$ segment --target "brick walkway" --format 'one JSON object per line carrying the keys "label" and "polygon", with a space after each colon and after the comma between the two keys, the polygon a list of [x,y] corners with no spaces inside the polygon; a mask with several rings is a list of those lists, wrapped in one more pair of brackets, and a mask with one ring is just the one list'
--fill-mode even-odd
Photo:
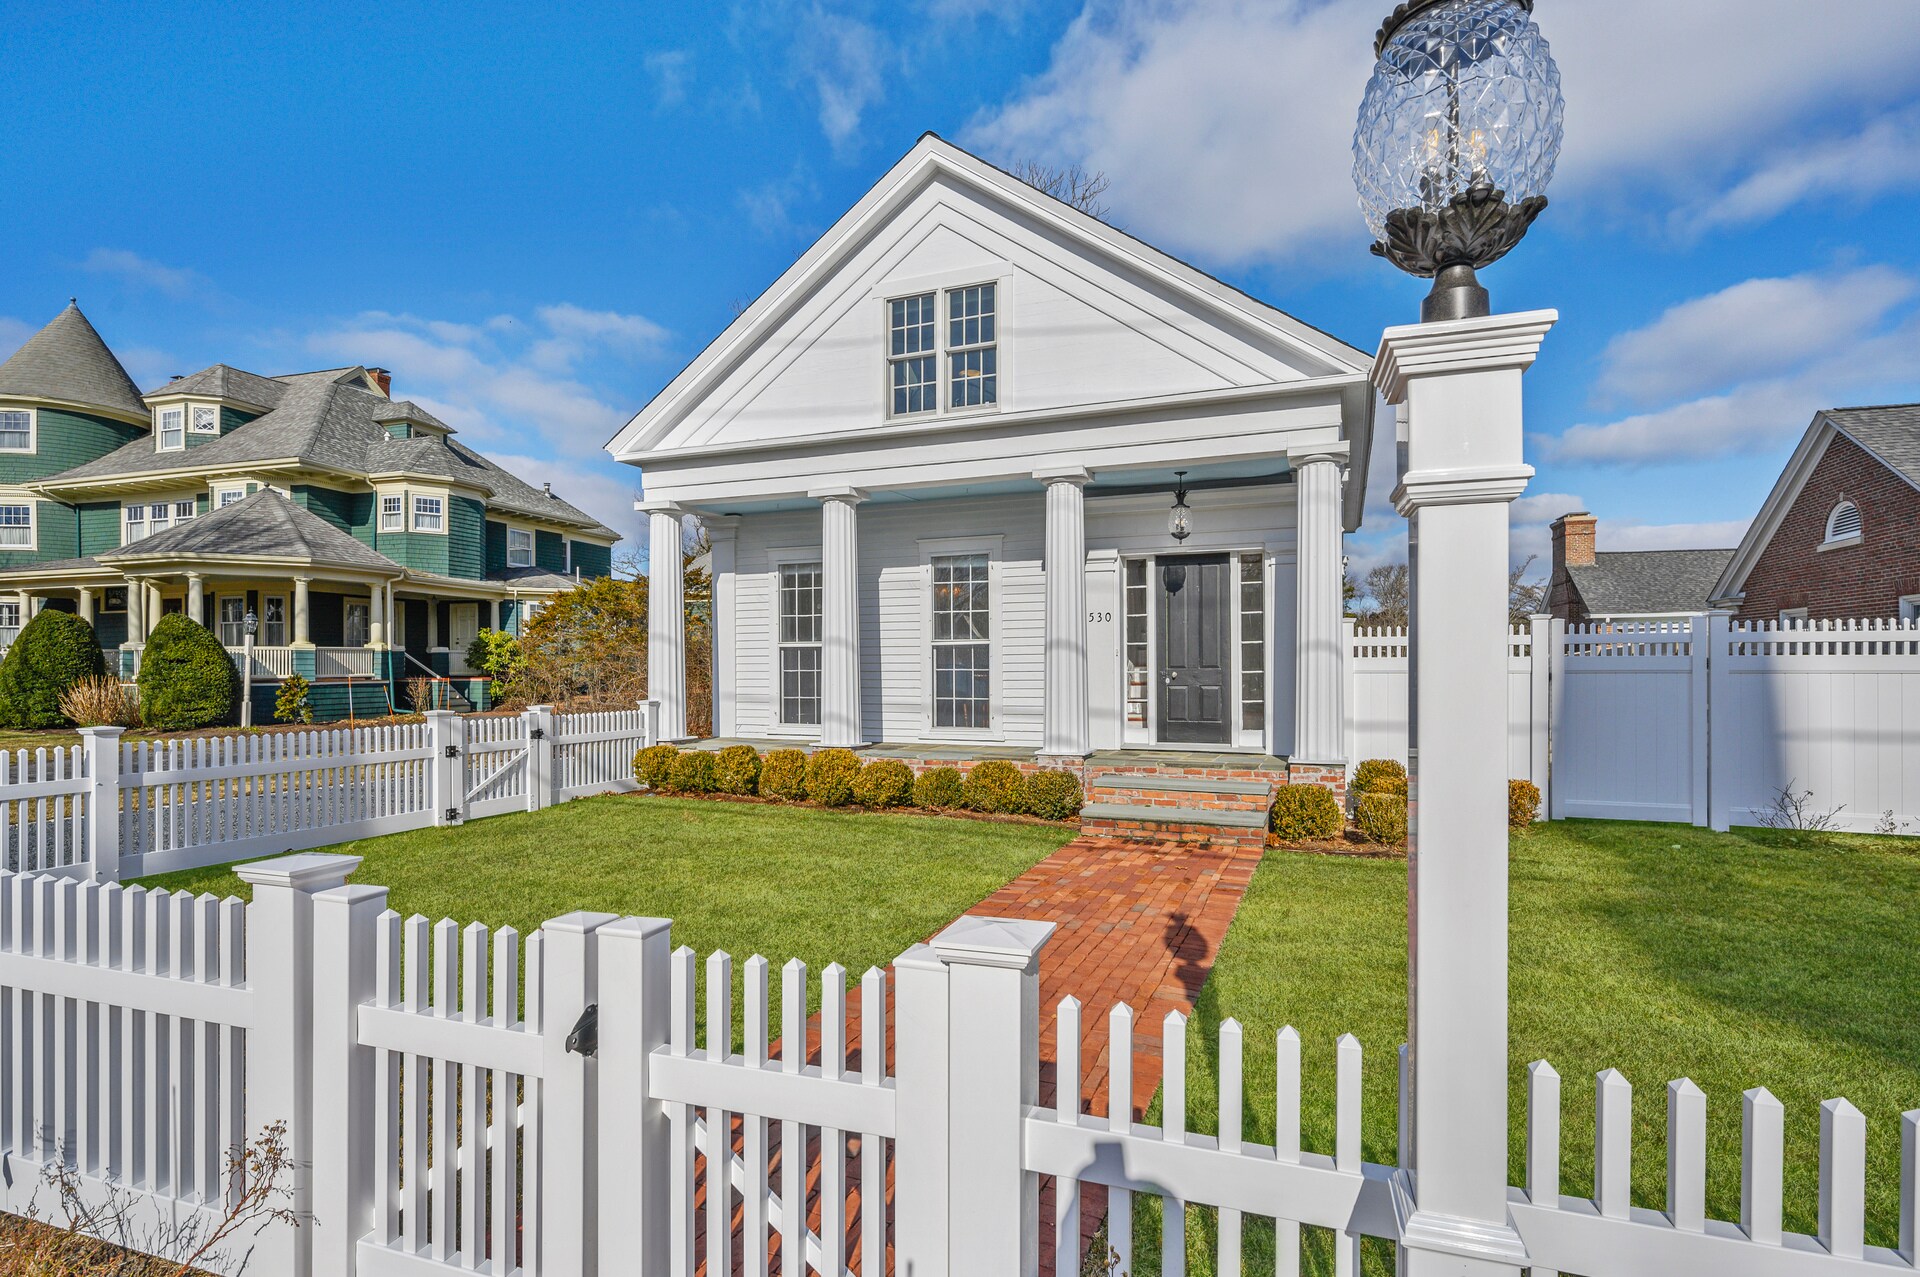
{"label": "brick walkway", "polygon": [[[1111,1007],[1124,1000],[1135,1012],[1136,1033],[1132,1105],[1137,1120],[1160,1086],[1160,1025],[1169,1011],[1190,1012],[1261,857],[1259,850],[1166,848],[1136,842],[1083,837],[1073,841],[968,911],[970,915],[1053,921],[1057,927],[1041,956],[1040,1103],[1055,1104],[1056,1006],[1068,994],[1083,1004],[1082,1110],[1105,1113],[1109,1072],[1107,1018]],[[849,1261],[858,1272],[858,1157],[848,1163]],[[1082,1232],[1089,1240],[1105,1213],[1104,1191],[1090,1185],[1083,1189]],[[1042,1274],[1051,1274],[1053,1241],[1051,1185],[1043,1189],[1041,1218]],[[810,1226],[818,1229],[818,1136],[808,1139]],[[849,1068],[858,1068],[857,1022],[848,1024]],[[808,1057],[818,1060],[818,1018],[808,1026]],[[774,1185],[779,1185],[777,1124],[773,1123]],[[737,1211],[734,1271],[741,1271]],[[776,1245],[770,1258],[770,1272],[781,1272]],[[857,1020],[857,999],[851,999],[850,1020]]]}

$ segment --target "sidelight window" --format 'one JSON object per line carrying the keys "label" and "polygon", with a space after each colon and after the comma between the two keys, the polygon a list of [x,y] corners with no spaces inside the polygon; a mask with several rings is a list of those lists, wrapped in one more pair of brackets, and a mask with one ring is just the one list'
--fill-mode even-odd
{"label": "sidelight window", "polygon": [[1266,620],[1263,557],[1258,553],[1241,554],[1238,559],[1238,593],[1240,628],[1240,725],[1243,730],[1256,731],[1264,729],[1266,720],[1265,633]]}
{"label": "sidelight window", "polygon": [[991,688],[989,555],[983,554],[936,556],[932,561],[933,601],[934,726],[984,729],[990,725]]}

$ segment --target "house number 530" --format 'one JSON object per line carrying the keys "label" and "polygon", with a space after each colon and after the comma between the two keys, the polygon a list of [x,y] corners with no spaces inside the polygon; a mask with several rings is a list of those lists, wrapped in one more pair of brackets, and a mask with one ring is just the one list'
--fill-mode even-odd
{"label": "house number 530", "polygon": [[1090,624],[1112,623],[1113,615],[1111,611],[1090,611],[1088,615]]}

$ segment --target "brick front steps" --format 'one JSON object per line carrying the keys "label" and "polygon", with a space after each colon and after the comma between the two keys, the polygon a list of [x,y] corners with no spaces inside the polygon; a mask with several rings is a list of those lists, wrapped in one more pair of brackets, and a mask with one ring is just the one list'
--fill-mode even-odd
{"label": "brick front steps", "polygon": [[1256,849],[1264,846],[1268,811],[1273,800],[1274,782],[1262,779],[1107,771],[1088,775],[1087,802],[1081,812],[1083,835],[1187,846]]}

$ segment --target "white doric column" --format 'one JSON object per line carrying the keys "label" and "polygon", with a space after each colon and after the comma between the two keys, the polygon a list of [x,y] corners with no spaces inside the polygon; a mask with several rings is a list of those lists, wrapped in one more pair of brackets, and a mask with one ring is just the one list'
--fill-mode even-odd
{"label": "white doric column", "polygon": [[1346,462],[1345,444],[1309,448],[1290,453],[1289,460],[1296,477],[1296,623],[1293,762],[1325,765],[1345,763],[1344,712],[1342,501],[1342,472]]}
{"label": "white doric column", "polygon": [[204,586],[201,574],[190,571],[186,576],[187,584],[186,609],[188,617],[197,624],[205,625],[204,602]]}
{"label": "white doric column", "polygon": [[309,592],[310,578],[296,575],[293,579],[293,633],[292,642],[294,646],[311,646],[310,633],[310,615]]}
{"label": "white doric column", "polygon": [[847,487],[809,492],[809,496],[822,502],[822,609],[821,745],[831,747],[851,747],[863,744],[860,690],[857,507],[867,496],[863,490]]}
{"label": "white doric column", "polygon": [[386,646],[385,605],[385,597],[391,585],[383,582],[372,585],[369,609],[369,647],[382,648]]}
{"label": "white doric column", "polygon": [[1507,584],[1510,502],[1522,493],[1533,471],[1523,463],[1521,378],[1558,314],[1541,311],[1388,329],[1377,355],[1372,378],[1388,402],[1408,407],[1407,439],[1395,506],[1409,521],[1411,583],[1409,956],[1410,1144],[1393,1184],[1407,1273],[1412,1276],[1517,1274],[1527,1255],[1508,1218],[1508,1085]]}
{"label": "white doric column", "polygon": [[1036,472],[1035,477],[1045,484],[1045,599],[1043,755],[1082,758],[1091,753],[1089,712],[1084,485],[1091,479],[1087,470],[1077,466]]}
{"label": "white doric column", "polygon": [[686,651],[684,606],[683,511],[672,503],[642,502],[635,507],[649,515],[649,580],[647,654],[648,666],[648,698],[659,703],[659,732],[661,741],[682,740],[688,736],[686,705]]}
{"label": "white doric column", "polygon": [[[128,579],[126,587],[127,603],[127,613],[126,644],[143,645],[145,637],[145,622],[146,584],[141,579]],[[23,593],[23,623],[25,619]]]}
{"label": "white doric column", "polygon": [[90,587],[79,587],[77,591],[77,614],[80,619],[91,623],[95,616],[95,609],[94,590]]}
{"label": "white doric column", "polygon": [[163,615],[163,599],[158,585],[150,583],[147,586],[147,595],[145,616],[146,622],[145,637],[150,637]]}

